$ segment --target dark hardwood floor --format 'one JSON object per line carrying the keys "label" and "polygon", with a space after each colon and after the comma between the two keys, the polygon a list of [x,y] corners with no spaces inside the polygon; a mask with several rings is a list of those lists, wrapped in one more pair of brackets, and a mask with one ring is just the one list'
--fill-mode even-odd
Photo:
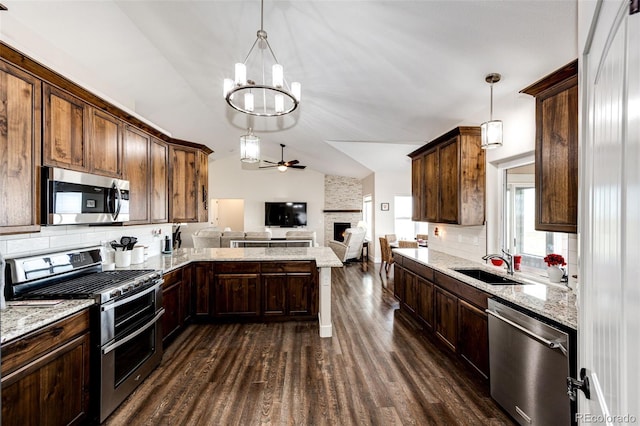
{"label": "dark hardwood floor", "polygon": [[262,424],[331,425],[390,425],[394,424],[421,425],[433,424],[494,425],[514,424],[490,397],[488,385],[457,359],[444,354],[437,344],[424,337],[413,321],[400,312],[392,291],[393,280],[380,277],[375,264],[353,264],[333,271],[332,300],[333,338],[319,338],[317,321],[256,324],[193,325],[186,329],[166,351],[161,366],[106,420],[108,425],[220,425],[227,424],[250,425]]}

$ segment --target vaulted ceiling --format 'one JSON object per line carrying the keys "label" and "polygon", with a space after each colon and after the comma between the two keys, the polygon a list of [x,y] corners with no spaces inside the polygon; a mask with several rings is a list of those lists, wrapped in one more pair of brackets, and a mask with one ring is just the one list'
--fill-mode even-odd
{"label": "vaulted ceiling", "polygon": [[243,61],[260,26],[260,0],[194,1],[112,1],[31,1],[1,0],[9,10],[0,14],[0,35],[2,39],[77,82],[131,110],[178,138],[205,144],[215,151],[213,159],[238,155],[239,138],[250,126],[261,139],[264,158],[279,160],[281,143],[286,144],[285,159],[293,158],[322,173],[363,177],[374,171],[393,171],[408,165],[405,154],[488,107],[488,87],[483,78],[488,72],[500,72],[504,78],[495,89],[496,98],[519,90],[577,57],[577,0],[314,1],[292,1],[264,0],[264,28],[289,81],[302,82],[302,105],[292,114],[278,118],[253,118],[230,109],[222,97],[222,78],[233,76],[233,63]]}

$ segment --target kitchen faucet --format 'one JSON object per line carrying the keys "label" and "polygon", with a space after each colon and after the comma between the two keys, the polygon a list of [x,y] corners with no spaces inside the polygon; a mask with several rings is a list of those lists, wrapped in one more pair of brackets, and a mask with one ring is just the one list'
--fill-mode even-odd
{"label": "kitchen faucet", "polygon": [[514,275],[513,255],[503,249],[502,250],[503,255],[497,254],[488,254],[482,257],[484,261],[495,258],[496,259],[500,259],[505,262],[507,267],[507,271],[509,275]]}

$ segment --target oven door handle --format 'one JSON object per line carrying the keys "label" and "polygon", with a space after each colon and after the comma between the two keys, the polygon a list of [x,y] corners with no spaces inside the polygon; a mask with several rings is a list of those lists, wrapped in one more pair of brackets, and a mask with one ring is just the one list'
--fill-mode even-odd
{"label": "oven door handle", "polygon": [[147,294],[155,291],[159,291],[160,282],[143,291],[136,293],[131,294],[136,297],[127,297],[118,301],[114,303],[104,305],[100,306],[102,311],[106,311],[117,307],[123,304],[131,302],[131,300],[136,298],[141,297]]}
{"label": "oven door handle", "polygon": [[106,346],[102,349],[102,353],[106,355],[108,353],[116,349],[122,345],[135,338],[139,335],[144,332],[149,328],[155,325],[156,323],[165,312],[165,308],[161,308],[152,320],[151,320],[141,328],[132,333],[128,335],[124,338],[118,341]]}

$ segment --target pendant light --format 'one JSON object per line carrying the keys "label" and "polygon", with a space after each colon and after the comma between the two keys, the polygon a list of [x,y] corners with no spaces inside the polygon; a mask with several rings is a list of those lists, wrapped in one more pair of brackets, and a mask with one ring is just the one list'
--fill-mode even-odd
{"label": "pendant light", "polygon": [[[290,113],[298,107],[301,95],[301,84],[297,82],[292,82],[290,87],[284,77],[284,68],[278,61],[267,39],[267,33],[263,28],[263,19],[264,15],[263,0],[261,0],[261,21],[260,28],[257,32],[257,37],[243,63],[235,63],[235,79],[224,78],[223,91],[226,102],[233,108],[246,114],[265,117],[280,116]],[[260,56],[252,61],[252,54],[257,46],[260,53],[253,56]],[[266,81],[266,76],[269,65],[271,70],[271,81]]]}
{"label": "pendant light", "polygon": [[252,128],[248,128],[248,134],[240,136],[240,151],[241,161],[247,163],[255,163],[260,161],[260,138],[252,133]]}
{"label": "pendant light", "polygon": [[481,124],[481,149],[493,149],[502,146],[503,142],[503,125],[501,120],[493,120],[493,84],[499,82],[501,78],[501,75],[497,73],[492,73],[485,76],[485,81],[490,84],[490,120]]}

